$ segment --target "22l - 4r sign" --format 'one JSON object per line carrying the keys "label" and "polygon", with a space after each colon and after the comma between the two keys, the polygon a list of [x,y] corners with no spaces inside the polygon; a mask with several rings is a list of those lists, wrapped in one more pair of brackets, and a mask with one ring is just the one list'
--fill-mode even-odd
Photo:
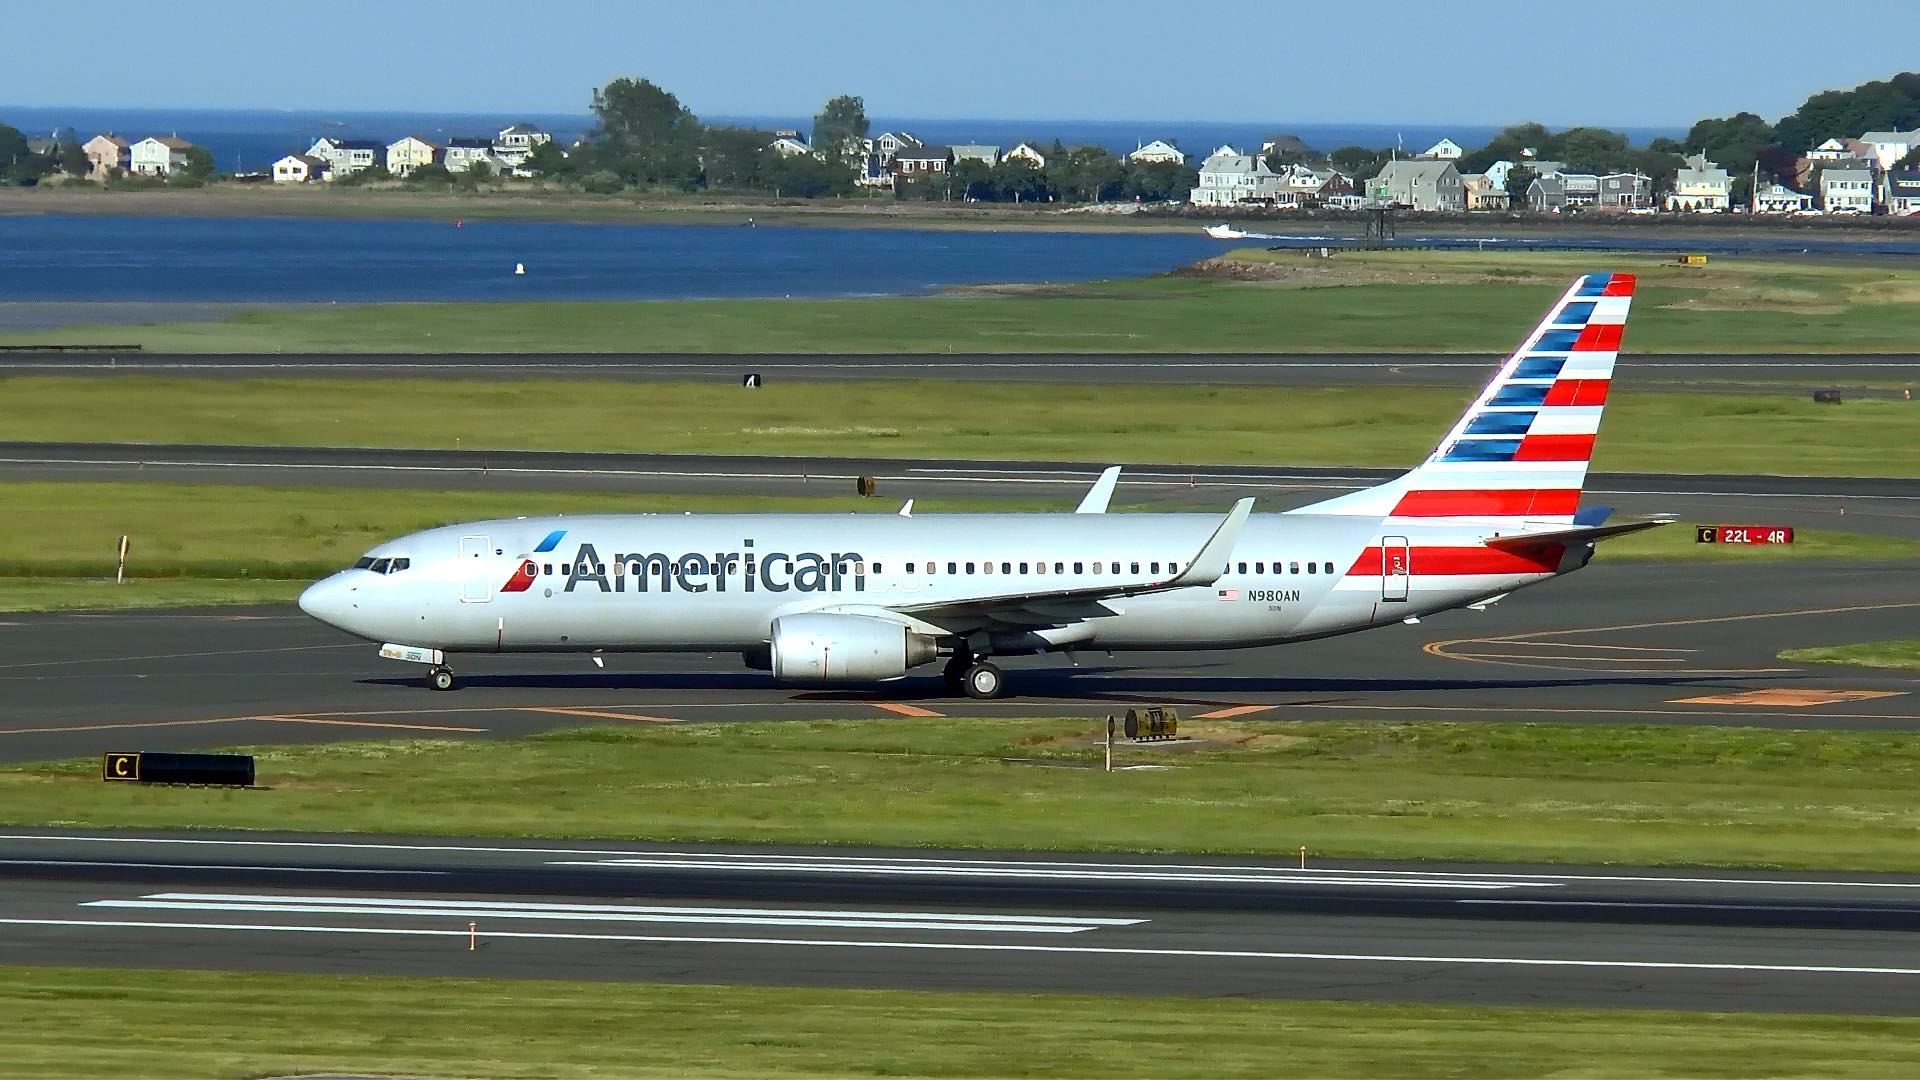
{"label": "22l - 4r sign", "polygon": [[1790,544],[1794,542],[1794,531],[1791,527],[1739,525],[1703,525],[1697,527],[1696,539],[1698,543],[1743,544],[1749,545],[1768,544]]}

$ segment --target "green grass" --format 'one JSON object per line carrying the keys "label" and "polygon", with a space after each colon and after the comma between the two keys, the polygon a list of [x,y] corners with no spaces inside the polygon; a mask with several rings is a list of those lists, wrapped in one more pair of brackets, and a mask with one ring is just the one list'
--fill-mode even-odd
{"label": "green grass", "polygon": [[1130,750],[1125,756],[1173,765],[1165,771],[1118,772],[1024,766],[1014,759],[1094,761],[1096,718],[963,722],[928,720],[642,725],[562,731],[510,741],[415,740],[253,748],[264,791],[101,785],[98,758],[0,769],[0,823],[99,828],[231,828],[414,834],[471,834],[482,805],[485,831],[499,835],[1010,849],[1291,853],[1301,846],[1322,857],[1918,870],[1920,746],[1909,734],[1702,727],[1468,723],[1191,721],[1185,727],[1216,746],[1177,754]]}
{"label": "green grass", "polygon": [[1912,1018],[1353,1004],[1346,1003],[662,985],[513,980],[0,967],[0,1013],[9,1020],[0,1075],[53,1078],[110,1076],[177,1077],[348,1074],[496,1077],[706,1076],[1382,1077],[1645,1077],[1908,1076],[1920,1070],[1920,1021]]}
{"label": "green grass", "polygon": [[[717,383],[561,382],[530,391],[526,381],[440,380],[214,380],[129,376],[108,380],[54,377],[0,377],[9,408],[8,437],[14,440],[353,446],[846,456],[912,460],[925,457],[1407,467],[1425,457],[1471,400],[1472,391],[1386,386],[1365,389],[1067,384],[1054,385],[920,382],[792,383],[750,392]],[[1614,395],[1596,452],[1595,469],[1617,471],[1920,476],[1920,403],[1877,399],[1822,406],[1801,395],[1708,395],[1623,389]]]}
{"label": "green grass", "polygon": [[[287,601],[307,582],[334,572],[383,540],[447,523],[496,517],[596,512],[802,512],[891,514],[899,505],[890,498],[859,498],[842,482],[821,484],[820,494],[805,497],[681,496],[499,491],[478,492],[367,488],[301,488],[125,482],[0,482],[0,572],[0,611],[143,607]],[[1681,524],[1606,542],[1601,560],[1776,561],[1828,557],[1883,561],[1920,557],[1920,543],[1878,536],[1798,530],[1796,545],[1747,548],[1694,544],[1690,527]],[[920,498],[917,514],[1070,509],[1074,495],[1064,491],[1060,498],[983,503]],[[131,536],[128,584],[112,584],[118,538]],[[1217,511],[1224,498],[1209,503],[1203,490],[1193,505]]]}
{"label": "green grass", "polygon": [[1780,659],[1792,662],[1843,665],[1866,667],[1911,670],[1920,670],[1920,640],[1898,640],[1853,644],[1831,647],[1811,647],[1785,650],[1778,654]]}
{"label": "green grass", "polygon": [[1644,281],[1628,336],[1629,349],[1652,352],[1908,352],[1920,313],[1920,272],[1869,261],[1842,265],[1718,257],[1710,269],[1686,269],[1649,255],[1526,253],[1349,253],[1310,268],[1299,255],[1253,251],[1236,257],[1242,264],[1279,263],[1253,273],[1291,275],[1277,282],[1170,276],[1062,287],[907,298],[331,305],[257,310],[213,322],[62,329],[0,336],[0,343],[139,343],[149,350],[172,352],[402,352],[523,351],[787,353],[882,352],[1174,352],[1507,351],[1574,274],[1603,269],[1638,273]]}

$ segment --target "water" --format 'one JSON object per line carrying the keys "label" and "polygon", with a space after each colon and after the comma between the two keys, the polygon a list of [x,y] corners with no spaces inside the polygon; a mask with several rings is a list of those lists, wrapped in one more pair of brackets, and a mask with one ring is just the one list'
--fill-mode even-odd
{"label": "water", "polygon": [[[101,131],[113,131],[132,139],[174,133],[208,148],[222,171],[265,171],[278,157],[305,150],[321,135],[394,141],[410,133],[437,140],[453,136],[489,136],[512,123],[526,121],[542,127],[566,145],[594,127],[588,114],[447,114],[441,113],[123,109],[0,106],[0,120],[32,135],[45,135],[60,127],[74,127],[82,141]],[[945,119],[886,117],[872,120],[872,133],[906,129],[930,145],[984,143],[1007,147],[1026,139],[1047,147],[1055,137],[1067,145],[1092,144],[1123,154],[1152,139],[1166,139],[1201,157],[1225,142],[1244,150],[1257,147],[1264,137],[1278,132],[1296,134],[1309,146],[1324,153],[1349,144],[1381,149],[1397,145],[1416,154],[1445,137],[1471,149],[1488,141],[1501,126],[1290,123],[1257,124],[1204,121],[1145,122],[1129,121]],[[707,121],[766,129],[791,128],[808,132],[811,116],[715,116]],[[1656,137],[1681,137],[1685,128],[1619,128],[1639,146]]]}
{"label": "water", "polygon": [[661,299],[911,294],[951,285],[1072,282],[1160,273],[1218,252],[1220,244],[1199,233],[1061,233],[776,227],[636,225],[421,221],[82,216],[0,216],[0,302],[336,302]]}

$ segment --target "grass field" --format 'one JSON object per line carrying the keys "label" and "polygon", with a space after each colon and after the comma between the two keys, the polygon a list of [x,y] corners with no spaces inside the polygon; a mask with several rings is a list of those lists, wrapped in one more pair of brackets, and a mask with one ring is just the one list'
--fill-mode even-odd
{"label": "grass field", "polygon": [[1297,254],[1272,255],[1255,248],[1212,276],[1169,276],[1071,286],[967,291],[933,297],[564,303],[471,303],[293,307],[251,311],[215,322],[72,328],[0,336],[0,344],[133,343],[162,352],[658,352],[783,353],[888,352],[1506,352],[1535,323],[1547,303],[1578,273],[1609,269],[1643,276],[1626,348],[1644,352],[1909,352],[1920,313],[1920,272],[1871,261],[1831,264],[1716,257],[1711,268],[1682,268],[1654,255],[1526,253],[1354,252],[1311,267]]}
{"label": "grass field", "polygon": [[1920,670],[1920,640],[1899,640],[1893,641],[1861,643],[1832,647],[1813,647],[1785,650],[1779,654],[1779,658],[1790,662],[1860,666],[1878,668]]}
{"label": "grass field", "polygon": [[[418,740],[254,748],[263,791],[101,785],[98,758],[0,769],[0,823],[109,828],[230,828],[466,835],[477,826],[497,835],[1011,849],[1292,853],[1302,846],[1324,857],[1797,867],[1913,871],[1920,868],[1914,783],[1920,778],[1920,744],[1904,733],[1489,723],[1187,722],[1182,729],[1213,744],[1199,750],[1122,753],[1174,766],[1161,772],[1026,767],[1021,760],[1094,763],[1096,718],[964,722],[926,720],[645,725],[571,730],[509,741]],[[429,762],[435,783],[418,783]]]}
{"label": "grass field", "polygon": [[90,970],[0,966],[0,1013],[9,1020],[0,1075],[47,1078],[259,1076],[327,1074],[559,1078],[619,1076],[1162,1077],[1435,1077],[1642,1076],[1646,1077],[1907,1076],[1920,1070],[1920,1020],[1909,1018],[1344,1004],[1332,1002],[1122,998],[179,971]]}
{"label": "grass field", "polygon": [[[898,503],[844,493],[847,484],[822,485],[820,494],[806,497],[661,496],[598,493],[426,491],[403,489],[308,488],[115,482],[0,482],[0,571],[0,612],[287,601],[307,582],[339,570],[379,541],[450,522],[512,516],[596,512],[802,512],[891,514]],[[1895,538],[1801,529],[1792,546],[1698,545],[1684,524],[1606,542],[1601,560],[1772,561],[1824,558],[1888,561],[1920,557],[1920,544]],[[917,514],[1070,509],[1073,495],[986,503],[918,499]],[[131,536],[128,585],[111,584],[118,538]],[[1218,512],[1230,496],[1211,499],[1204,490],[1196,493],[1193,507]],[[1128,510],[1123,493],[1114,510]]]}
{"label": "grass field", "polygon": [[[710,382],[564,382],[532,388],[527,382],[467,380],[209,380],[122,376],[111,380],[52,377],[0,378],[9,407],[8,437],[13,440],[403,447],[996,459],[1409,467],[1425,457],[1471,400],[1472,391],[1384,386],[1370,389],[969,383],[962,390],[939,382],[795,383],[750,392]],[[1858,400],[1839,406],[1814,404],[1807,395],[1713,395],[1622,389],[1613,396],[1595,453],[1594,468],[1616,471],[1920,476],[1920,401]]]}

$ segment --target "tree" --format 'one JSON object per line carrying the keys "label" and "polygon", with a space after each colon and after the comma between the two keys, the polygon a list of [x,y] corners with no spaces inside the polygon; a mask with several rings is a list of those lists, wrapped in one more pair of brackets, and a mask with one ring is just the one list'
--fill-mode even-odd
{"label": "tree", "polygon": [[1191,166],[1168,161],[1164,162],[1129,163],[1125,168],[1122,192],[1125,197],[1151,201],[1185,200],[1198,183],[1198,170]]}
{"label": "tree", "polygon": [[404,182],[411,186],[442,185],[450,185],[455,179],[454,174],[443,164],[431,163],[416,167],[406,177]]}
{"label": "tree", "polygon": [[1508,171],[1505,189],[1508,196],[1510,206],[1515,209],[1522,209],[1528,207],[1528,192],[1531,185],[1538,175],[1533,169],[1523,165],[1516,165]]}
{"label": "tree", "polygon": [[214,175],[215,165],[211,152],[204,147],[194,145],[186,148],[182,153],[185,160],[169,175],[169,181],[179,186],[196,186],[204,183]]}
{"label": "tree", "polygon": [[859,96],[842,94],[829,99],[813,119],[812,142],[830,160],[850,168],[856,165],[864,154],[863,141],[869,133],[869,120],[865,113],[863,99]]}
{"label": "tree", "polygon": [[45,158],[31,152],[26,139],[17,129],[0,123],[0,182],[28,186],[37,183],[38,178],[48,170],[49,164]]}
{"label": "tree", "polygon": [[1392,156],[1392,151],[1385,149],[1374,150],[1356,146],[1349,146],[1334,150],[1330,156],[1331,163],[1342,173],[1358,181],[1377,175]]}
{"label": "tree", "polygon": [[1920,124],[1920,73],[1903,72],[1887,80],[1868,82],[1847,91],[1828,91],[1812,95],[1797,110],[1774,125],[1774,142],[1788,150],[1803,151],[1830,137],[1855,137],[1869,130],[1905,130]]}
{"label": "tree", "polygon": [[70,130],[65,132],[57,144],[55,160],[59,169],[70,176],[84,176],[91,170],[91,164],[78,140]]}
{"label": "tree", "polygon": [[665,185],[691,187],[699,180],[699,121],[673,94],[648,81],[622,77],[594,91],[592,107],[598,121],[591,154],[595,164],[614,170],[627,184],[638,186]]}
{"label": "tree", "polygon": [[703,140],[703,182],[709,190],[751,190],[761,185],[763,158],[778,158],[766,148],[773,139],[772,133],[736,127],[713,127],[705,130]]}
{"label": "tree", "polygon": [[540,142],[533,146],[524,166],[535,176],[542,178],[556,178],[570,176],[577,172],[576,162],[552,140]]}

